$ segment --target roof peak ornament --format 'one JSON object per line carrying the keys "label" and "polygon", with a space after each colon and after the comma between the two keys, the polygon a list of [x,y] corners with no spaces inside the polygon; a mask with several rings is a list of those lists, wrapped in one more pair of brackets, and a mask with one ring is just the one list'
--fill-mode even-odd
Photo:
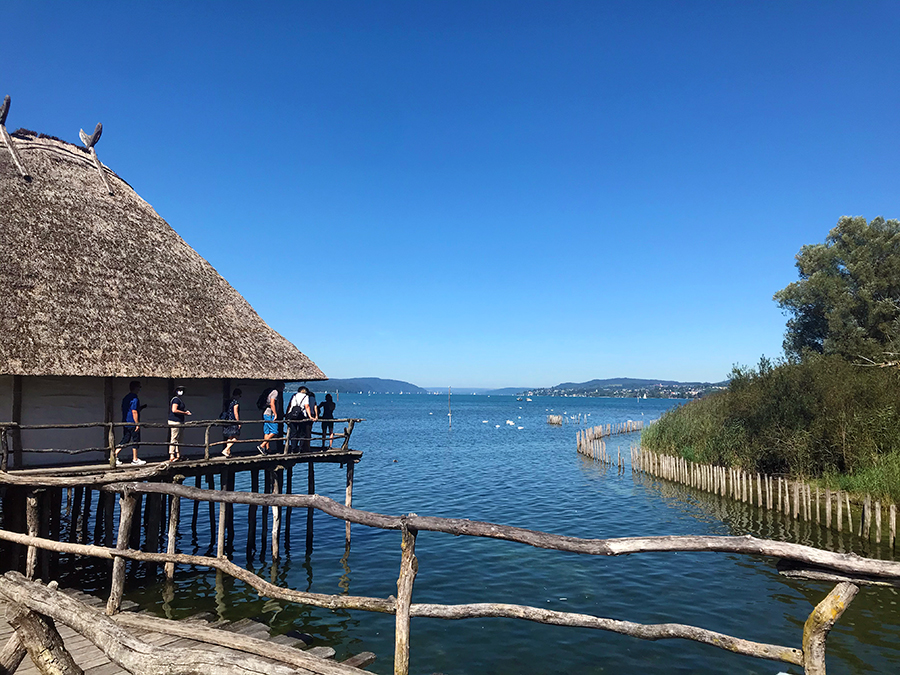
{"label": "roof peak ornament", "polygon": [[82,142],[86,148],[91,149],[99,140],[102,134],[102,123],[98,122],[93,133],[89,136],[82,128],[79,132],[79,135]]}
{"label": "roof peak ornament", "polygon": [[26,181],[30,181],[31,177],[28,173],[5,127],[6,120],[10,107],[11,97],[6,95],[0,107],[0,135],[5,143],[20,174]]}
{"label": "roof peak ornament", "polygon": [[84,130],[80,128],[79,135],[81,140],[90,153],[103,183],[108,193],[112,195],[113,191],[108,181],[103,168],[94,149],[94,145],[99,141],[102,133],[102,123],[98,122],[92,135],[86,134]]}

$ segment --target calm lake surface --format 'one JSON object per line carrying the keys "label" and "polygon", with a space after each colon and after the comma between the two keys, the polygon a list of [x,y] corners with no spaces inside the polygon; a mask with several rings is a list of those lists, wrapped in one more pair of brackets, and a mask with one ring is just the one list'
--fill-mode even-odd
{"label": "calm lake surface", "polygon": [[[863,543],[804,524],[787,526],[778,516],[649,478],[622,474],[575,453],[576,422],[555,428],[545,423],[549,412],[585,418],[590,426],[628,420],[653,420],[680,400],[540,398],[520,402],[514,397],[452,396],[452,429],[448,429],[446,396],[341,395],[336,415],[367,418],[354,431],[352,446],[366,453],[355,474],[354,507],[389,514],[410,513],[482,520],[580,537],[660,535],[751,534],[890,558],[889,550],[867,550]],[[507,602],[645,623],[682,622],[757,641],[800,647],[803,623],[814,605],[830,591],[831,584],[791,581],[778,576],[771,559],[713,553],[644,554],[618,558],[604,558],[540,550],[514,543],[422,532],[416,541],[419,566],[413,601],[438,603]],[[595,630],[549,626],[508,619],[412,620],[411,672],[456,674],[607,673],[801,673],[797,667],[739,656],[715,648],[679,640],[652,642]],[[204,571],[179,568],[173,594],[158,583],[156,573],[138,572],[126,596],[175,619],[206,609],[230,619],[256,616],[281,632],[300,631],[335,649],[339,659],[366,649],[379,655],[370,672],[392,673],[393,616],[302,607],[263,599],[242,584]],[[247,544],[246,506],[235,507],[234,560],[268,579],[299,590],[383,597],[396,593],[400,534],[353,526],[352,548],[345,557],[343,523],[316,512],[312,555],[304,549],[306,510],[292,512],[290,549],[276,565]],[[828,639],[828,673],[900,672],[900,609],[896,590],[863,588]],[[343,502],[345,472],[334,465],[317,465],[317,492]],[[210,538],[203,508],[197,540],[183,524],[179,549],[187,553],[206,553]],[[625,458],[637,435],[610,438],[608,450],[621,446]],[[294,492],[305,491],[305,470],[294,478]],[[189,502],[183,502],[183,518],[190,515]]]}

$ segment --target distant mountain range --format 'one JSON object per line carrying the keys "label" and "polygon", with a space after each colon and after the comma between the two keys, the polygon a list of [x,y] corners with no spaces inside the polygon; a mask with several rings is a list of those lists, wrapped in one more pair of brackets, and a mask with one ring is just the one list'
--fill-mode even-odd
{"label": "distant mountain range", "polygon": [[611,378],[607,379],[596,379],[581,383],[562,383],[554,387],[532,389],[525,393],[533,395],[570,396],[676,398],[690,398],[702,396],[716,390],[727,388],[728,382],[724,381],[716,383],[700,382],[687,382],[630,378]]}
{"label": "distant mountain range", "polygon": [[428,394],[427,390],[407,382],[389,379],[385,379],[374,377],[365,377],[365,378],[331,379],[311,384],[312,387],[325,391],[335,391],[345,393],[365,393],[398,394],[403,393]]}
{"label": "distant mountain range", "polygon": [[[543,388],[511,387],[496,389],[461,387],[451,389],[454,394],[562,396],[640,397],[655,398],[689,398],[702,396],[710,392],[727,387],[727,380],[717,383],[687,382],[633,378],[607,378],[578,383],[567,382],[551,387]],[[351,393],[410,394],[447,394],[448,387],[423,388],[405,381],[369,377],[365,378],[333,379],[313,384],[315,390]]]}

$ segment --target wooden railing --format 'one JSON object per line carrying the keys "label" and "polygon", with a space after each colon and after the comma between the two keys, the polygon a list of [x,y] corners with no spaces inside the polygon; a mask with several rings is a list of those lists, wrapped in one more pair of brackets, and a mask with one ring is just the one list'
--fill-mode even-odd
{"label": "wooden railing", "polygon": [[[135,560],[165,564],[167,577],[172,578],[176,565],[208,566],[243,581],[265,597],[332,609],[350,609],[395,614],[394,673],[400,675],[409,673],[410,621],[413,616],[449,619],[497,617],[516,618],[545,624],[594,628],[651,640],[678,638],[692,640],[741,654],[802,666],[808,675],[822,675],[825,671],[825,638],[857,593],[859,585],[900,586],[900,563],[820,550],[799,544],[761,539],[748,536],[673,536],[608,539],[584,539],[477,521],[408,515],[392,516],[350,508],[320,495],[263,494],[199,489],[172,483],[117,483],[101,488],[120,494],[120,517],[116,548],[72,543],[0,530],[0,538],[36,549],[113,560],[111,591],[107,603],[107,614],[118,613],[125,583],[125,560]],[[766,556],[778,559],[793,577],[836,582],[832,591],[814,608],[805,623],[800,648],[750,641],[694,626],[674,623],[646,624],[507,603],[481,603],[454,605],[412,603],[413,584],[419,568],[415,553],[416,537],[421,530],[518,542],[539,548],[601,556],[614,556],[652,552],[676,552],[699,551]],[[277,586],[227,560],[222,541],[224,514],[229,503],[271,507],[275,515],[281,507],[313,508],[345,522],[401,532],[398,595],[388,598],[310,593]],[[180,497],[220,504],[217,557],[180,554],[175,551]],[[143,552],[129,547],[132,519],[141,494],[170,495],[174,516],[170,518],[169,545],[166,553]]]}
{"label": "wooden railing", "polygon": [[[54,448],[21,448],[21,453],[51,453],[73,455],[95,452],[105,453],[111,467],[115,467],[116,450],[125,446],[115,438],[117,428],[134,427],[134,423],[122,422],[96,422],[72,424],[49,424],[31,425],[6,422],[0,424],[0,471],[7,471],[9,467],[9,457],[13,444],[10,436],[25,430],[66,430],[98,428],[105,429],[107,442],[103,446],[72,449]],[[307,441],[311,443],[316,439],[321,439],[320,449],[326,449],[326,442],[332,441],[332,434],[326,434],[321,428],[314,430],[314,424],[346,424],[343,430],[333,433],[333,439],[340,442],[340,450],[348,451],[351,434],[356,423],[365,420],[361,418],[343,418],[327,419],[319,418],[315,420],[294,420],[278,419],[271,422],[283,426],[285,433],[269,439],[261,438],[237,439],[234,445],[257,444],[265,441],[283,443],[286,449],[295,441]],[[137,426],[141,428],[180,429],[204,428],[205,432],[203,444],[186,442],[170,443],[166,441],[139,441],[138,446],[204,448],[204,458],[209,459],[211,454],[217,447],[226,445],[227,441],[211,441],[211,430],[216,427],[239,426],[260,426],[265,420],[215,420],[192,421],[177,425],[155,422],[141,422]],[[310,437],[292,435],[293,424],[310,424]]]}

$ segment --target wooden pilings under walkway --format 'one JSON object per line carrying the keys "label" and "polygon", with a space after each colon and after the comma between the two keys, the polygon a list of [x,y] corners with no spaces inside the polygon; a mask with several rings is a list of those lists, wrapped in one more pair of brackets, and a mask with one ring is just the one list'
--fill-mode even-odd
{"label": "wooden pilings under walkway", "polygon": [[[190,650],[195,655],[201,650],[198,662],[209,660],[210,668],[218,661],[231,664],[242,672],[282,674],[288,672],[303,674],[352,675],[373,662],[376,657],[370,652],[363,652],[338,663],[333,660],[334,650],[327,646],[311,647],[301,638],[285,635],[271,636],[267,625],[248,619],[232,622],[217,620],[212,615],[202,614],[180,621],[173,621],[134,611],[123,611],[111,619],[103,614],[104,603],[101,599],[76,591],[59,592],[77,603],[74,607],[88,619],[100,622],[112,621],[131,636],[152,648],[165,648],[165,654],[175,654],[178,649]],[[55,620],[55,627],[62,640],[62,647],[82,672],[92,675],[115,675],[132,672],[114,661],[90,639],[66,624],[64,620]],[[15,649],[2,650],[14,660],[0,663],[0,672],[14,672],[18,675],[37,675],[42,672],[26,654],[18,653],[22,663],[16,667]],[[4,619],[13,607],[5,596],[0,595],[0,646],[13,644],[17,641],[15,629]],[[22,589],[36,585],[23,581]],[[148,672],[156,672],[148,662]],[[46,589],[49,595],[57,592]]]}

